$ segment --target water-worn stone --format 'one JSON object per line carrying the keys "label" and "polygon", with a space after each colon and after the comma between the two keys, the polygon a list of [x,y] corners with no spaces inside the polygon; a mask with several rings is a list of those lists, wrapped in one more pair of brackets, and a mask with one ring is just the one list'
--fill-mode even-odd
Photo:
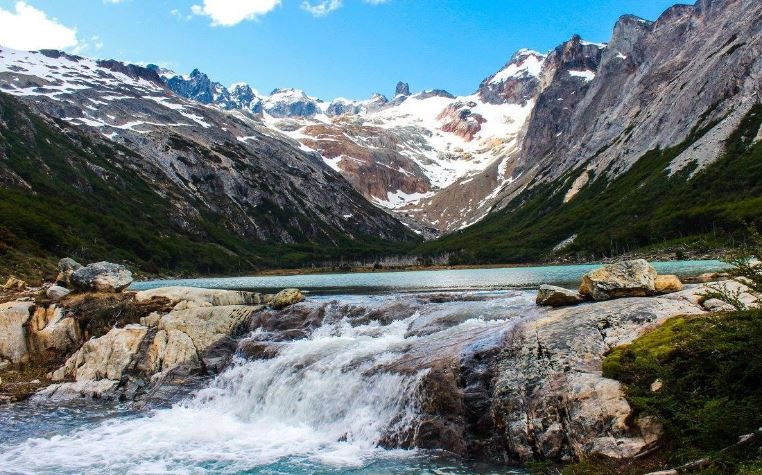
{"label": "water-worn stone", "polygon": [[115,328],[102,337],[89,340],[73,355],[68,359],[64,365],[53,373],[51,379],[56,383],[70,378],[79,381],[97,381],[106,379],[118,382],[131,362],[148,330],[145,326],[137,325],[128,325],[123,328]]}
{"label": "water-worn stone", "polygon": [[12,276],[11,275],[3,286],[3,289],[6,290],[20,291],[25,290],[27,286],[26,282],[22,280]]}
{"label": "water-worn stone", "polygon": [[71,275],[72,277],[73,272],[83,267],[83,266],[74,260],[70,258],[64,258],[59,261],[58,266],[59,273],[57,277],[56,282],[61,285],[68,288],[72,288]]}
{"label": "water-worn stone", "polygon": [[537,305],[556,307],[569,306],[578,304],[583,302],[584,298],[577,292],[560,287],[549,285],[540,285],[536,299]]}
{"label": "water-worn stone", "polygon": [[31,311],[35,304],[31,302],[24,302],[14,301],[9,303],[0,304],[0,359],[6,359],[13,363],[23,363],[29,361],[29,354],[26,339],[24,325],[29,319]]}
{"label": "water-worn stone", "polygon": [[98,262],[75,270],[71,275],[71,281],[75,288],[85,291],[119,292],[128,287],[133,281],[132,274],[125,266],[107,262]]}
{"label": "water-worn stone", "polygon": [[57,285],[53,285],[48,288],[46,292],[46,296],[53,301],[57,301],[63,298],[68,295],[71,291],[64,287]]}
{"label": "water-worn stone", "polygon": [[654,284],[655,294],[666,294],[678,292],[682,291],[684,288],[684,286],[678,277],[674,275],[658,275],[655,280]]}
{"label": "water-worn stone", "polygon": [[136,301],[140,302],[149,301],[155,297],[161,297],[169,299],[173,306],[186,302],[183,306],[187,309],[196,306],[201,306],[205,304],[213,306],[252,305],[261,305],[269,302],[269,296],[251,292],[214,289],[205,289],[201,288],[173,286],[153,289],[137,292],[136,297]]}
{"label": "water-worn stone", "polygon": [[200,352],[205,350],[222,339],[233,335],[237,330],[258,308],[250,306],[224,306],[220,307],[201,307],[180,311],[174,311],[162,317],[158,325],[158,329],[168,332],[179,331],[189,336],[196,350]]}
{"label": "water-worn stone", "polygon": [[654,294],[657,272],[646,260],[638,259],[606,265],[583,276],[583,280],[579,290],[582,295],[588,296],[597,301],[603,301],[616,298],[631,297],[640,297]]}
{"label": "water-worn stone", "polygon": [[198,353],[192,339],[186,333],[176,330],[160,330],[157,333],[148,351],[147,360],[145,367],[148,374],[154,374],[169,370],[181,364],[189,363],[198,364],[200,360]]}
{"label": "water-worn stone", "polygon": [[284,289],[275,295],[272,299],[269,304],[274,309],[279,310],[300,302],[304,302],[305,298],[299,289]]}
{"label": "water-worn stone", "polygon": [[83,341],[82,333],[79,326],[74,318],[65,316],[63,310],[55,305],[47,307],[37,307],[27,326],[27,339],[30,358],[37,362],[54,361],[69,355],[80,347]]}

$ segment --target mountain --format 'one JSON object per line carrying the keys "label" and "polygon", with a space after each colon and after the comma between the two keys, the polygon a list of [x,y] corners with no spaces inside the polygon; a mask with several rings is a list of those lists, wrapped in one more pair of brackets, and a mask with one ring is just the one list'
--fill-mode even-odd
{"label": "mountain", "polygon": [[678,249],[687,246],[707,249],[730,244],[747,224],[762,224],[759,198],[762,194],[761,106],[762,82],[762,3],[750,0],[701,0],[692,6],[680,5],[668,9],[655,23],[627,15],[618,20],[608,45],[598,48],[576,37],[553,51],[545,61],[535,106],[522,133],[521,144],[510,175],[516,179],[496,191],[497,200],[486,220],[420,250],[434,254],[451,252],[462,253],[466,261],[495,262],[535,260],[554,255],[570,255],[582,259],[618,254],[650,246]]}
{"label": "mountain", "polygon": [[[32,255],[80,255],[84,260],[119,256],[157,270],[221,272],[265,266],[298,264],[367,254],[394,242],[415,240],[413,233],[387,213],[370,204],[320,158],[295,147],[292,142],[239,111],[228,112],[177,96],[168,89],[156,70],[112,61],[96,61],[53,51],[23,52],[2,48],[0,52],[0,81],[2,121],[0,125],[0,190],[3,194],[0,231],[5,249],[29,248]],[[196,71],[186,92],[201,99],[234,100]],[[189,250],[199,247],[210,263],[201,265]]]}
{"label": "mountain", "polygon": [[[762,4],[749,0],[700,0],[694,5],[674,5],[654,23],[628,14],[619,19],[607,44],[590,43],[576,35],[546,54],[525,50],[517,51],[502,69],[485,79],[472,96],[454,97],[440,90],[413,94],[401,81],[395,97],[365,108],[362,101],[341,101],[342,107],[308,116],[296,114],[275,120],[264,110],[262,122],[298,141],[305,149],[316,151],[367,198],[409,220],[451,235],[421,248],[422,252],[479,254],[479,261],[533,260],[552,254],[561,243],[573,243],[564,252],[610,254],[653,244],[655,239],[680,239],[720,232],[726,237],[739,228],[739,220],[757,219],[754,213],[707,214],[705,226],[684,223],[696,219],[677,215],[703,212],[686,198],[722,205],[715,197],[700,196],[700,190],[686,191],[700,181],[715,190],[699,177],[703,173],[718,175],[725,169],[735,169],[729,154],[739,160],[754,150],[728,149],[728,141],[755,120],[752,110],[760,95],[760,23]],[[673,204],[682,212],[659,211],[669,223],[647,229],[632,229],[661,207],[652,204],[650,213],[638,208],[649,187],[683,191]],[[648,183],[638,183],[636,191],[623,189],[600,209],[600,201],[644,169],[650,172]],[[718,195],[739,205],[745,198],[737,189],[733,198],[720,189]],[[673,195],[662,190],[651,199],[668,201]],[[569,209],[582,206],[590,216],[578,217]],[[524,229],[540,227],[528,237]]]}
{"label": "mountain", "polygon": [[[180,96],[225,109],[237,109],[250,113],[267,127],[296,141],[304,150],[319,154],[327,164],[343,175],[366,198],[380,206],[393,210],[401,218],[428,229],[426,236],[461,228],[485,215],[491,193],[506,182],[496,171],[503,168],[505,160],[517,151],[517,135],[530,115],[539,86],[539,75],[546,56],[529,50],[521,50],[497,73],[486,80],[474,94],[457,98],[443,89],[411,93],[409,84],[399,81],[392,99],[377,93],[367,100],[336,99],[326,102],[297,89],[277,89],[268,96],[252,94],[249,86],[240,84],[226,90],[196,71],[187,76],[162,74],[167,87]],[[456,208],[441,204],[454,199],[452,185],[467,183],[475,178],[480,186],[469,186],[471,197]],[[493,179],[487,184],[479,177],[486,174]]]}
{"label": "mountain", "polygon": [[[522,49],[476,87],[473,94],[457,97],[441,89],[414,92],[401,80],[390,99],[378,93],[365,100],[338,98],[327,102],[294,88],[279,88],[264,96],[243,82],[226,87],[197,70],[185,76],[154,66],[143,68],[114,61],[95,61],[55,52],[22,53],[5,50],[0,55],[0,88],[57,128],[135,154],[130,160],[115,152],[110,161],[138,173],[174,205],[178,228],[200,240],[197,208],[209,212],[217,226],[248,242],[278,245],[361,243],[412,239],[410,228],[425,238],[448,234],[415,250],[426,255],[448,254],[465,262],[504,262],[570,255],[580,259],[658,245],[722,241],[759,216],[742,186],[756,191],[757,104],[760,93],[760,46],[762,5],[753,0],[701,0],[694,5],[672,6],[655,23],[629,15],[619,19],[607,44],[590,43],[576,35],[546,54]],[[23,187],[18,170],[4,179]]]}

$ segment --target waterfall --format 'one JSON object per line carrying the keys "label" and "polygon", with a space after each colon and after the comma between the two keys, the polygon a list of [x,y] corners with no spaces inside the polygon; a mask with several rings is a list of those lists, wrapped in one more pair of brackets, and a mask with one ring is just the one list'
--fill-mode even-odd
{"label": "waterfall", "polygon": [[231,473],[275,463],[285,458],[299,463],[338,466],[361,466],[371,457],[400,455],[400,451],[384,451],[377,446],[383,437],[406,430],[417,414],[416,388],[424,373],[400,374],[381,371],[381,367],[395,360],[416,338],[404,336],[413,317],[384,325],[374,322],[354,327],[345,319],[321,327],[308,338],[285,344],[276,357],[268,360],[246,361],[240,360],[193,397],[169,409],[159,410],[147,417],[112,421],[65,436],[30,440],[0,455],[0,467],[17,467],[21,472],[55,470],[64,474],[63,466],[72,473],[109,471],[135,473],[192,472],[196,469]]}
{"label": "waterfall", "polygon": [[42,437],[9,444],[0,443],[0,473],[98,474],[103,473],[251,473],[274,474],[361,473],[474,473],[453,471],[449,461],[442,472],[430,452],[411,450],[386,450],[388,441],[408,440],[422,417],[422,384],[433,361],[459,356],[463,350],[500,346],[505,332],[522,319],[538,311],[529,292],[489,294],[435,295],[344,296],[337,300],[311,300],[306,311],[322,315],[319,326],[303,339],[285,342],[260,328],[246,338],[275,345],[278,351],[267,360],[237,360],[207,386],[173,407],[113,418],[99,423],[71,423],[75,428],[63,435],[38,434]]}

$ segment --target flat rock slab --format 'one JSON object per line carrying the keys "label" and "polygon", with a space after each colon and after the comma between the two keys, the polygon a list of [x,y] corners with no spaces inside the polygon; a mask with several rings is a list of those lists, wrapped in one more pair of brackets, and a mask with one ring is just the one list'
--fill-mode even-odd
{"label": "flat rock slab", "polygon": [[256,305],[261,305],[267,303],[269,296],[252,292],[215,289],[207,289],[190,287],[172,286],[141,291],[136,293],[136,300],[139,302],[145,302],[150,300],[155,297],[161,297],[169,299],[174,305],[184,301],[200,304],[207,304],[211,306]]}

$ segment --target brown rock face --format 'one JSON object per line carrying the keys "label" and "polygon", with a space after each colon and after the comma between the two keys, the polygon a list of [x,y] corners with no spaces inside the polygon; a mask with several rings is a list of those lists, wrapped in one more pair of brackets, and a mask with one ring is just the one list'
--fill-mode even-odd
{"label": "brown rock face", "polygon": [[682,283],[678,277],[674,275],[658,275],[655,280],[655,292],[658,294],[665,294],[677,292],[683,291],[684,287]]}
{"label": "brown rock face", "polygon": [[481,115],[472,113],[469,107],[473,107],[476,105],[460,102],[455,102],[442,111],[436,119],[445,121],[441,128],[442,131],[453,133],[463,138],[468,141],[472,141],[476,135],[481,131],[481,125],[487,121]]}
{"label": "brown rock face", "polygon": [[353,125],[347,122],[341,122],[336,125],[319,124],[306,126],[302,131],[308,137],[300,140],[304,145],[319,151],[324,158],[330,161],[335,161],[343,176],[364,196],[369,199],[388,200],[390,192],[400,191],[407,194],[427,193],[432,188],[423,171],[414,162],[397,151],[400,146],[398,136],[380,127]]}

